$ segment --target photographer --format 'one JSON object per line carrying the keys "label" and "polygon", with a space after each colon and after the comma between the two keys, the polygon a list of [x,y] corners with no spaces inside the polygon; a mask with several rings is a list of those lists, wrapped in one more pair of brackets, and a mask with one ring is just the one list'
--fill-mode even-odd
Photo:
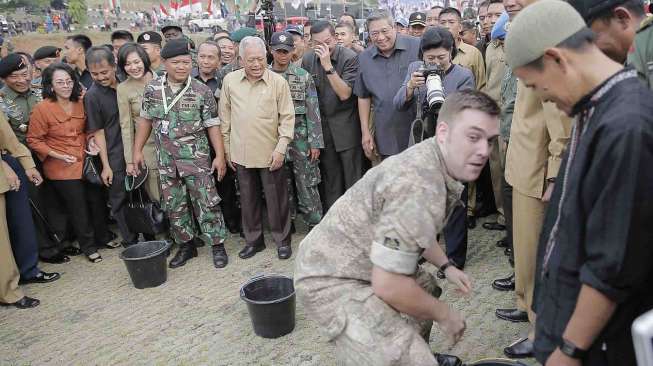
{"label": "photographer", "polygon": [[[393,102],[397,111],[405,111],[416,105],[426,112],[424,116],[432,126],[428,131],[434,131],[435,111],[427,111],[428,107],[426,80],[423,69],[431,69],[436,68],[444,74],[442,85],[445,97],[456,91],[475,88],[474,76],[470,70],[462,66],[451,63],[457,51],[454,47],[454,39],[449,31],[441,27],[429,27],[421,38],[419,54],[421,61],[412,62],[409,66],[405,81],[395,96]],[[432,133],[424,137],[432,137]]]}
{"label": "photographer", "polygon": [[[471,70],[459,65],[451,63],[457,52],[452,34],[443,27],[429,27],[422,37],[420,44],[419,57],[423,60],[414,62],[409,65],[405,81],[393,99],[396,110],[403,111],[416,106],[418,119],[423,119],[423,139],[434,136],[436,124],[441,103],[432,101],[443,93],[445,98],[457,91],[475,89],[475,81]],[[465,207],[460,206],[455,209],[443,230],[447,249],[447,255],[458,268],[462,269],[465,265],[467,246],[467,224],[466,219],[467,183],[461,195],[461,200],[465,203]],[[435,77],[434,73],[439,77],[443,76],[440,83],[427,83],[427,79]],[[443,278],[444,274],[440,271],[439,277]],[[437,87],[441,89],[438,94]]]}

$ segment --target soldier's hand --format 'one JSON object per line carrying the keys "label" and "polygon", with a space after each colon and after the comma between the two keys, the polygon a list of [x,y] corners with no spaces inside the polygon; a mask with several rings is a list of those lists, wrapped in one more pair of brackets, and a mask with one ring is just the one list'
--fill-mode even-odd
{"label": "soldier's hand", "polygon": [[217,171],[217,177],[218,181],[222,181],[222,180],[226,173],[226,162],[224,156],[216,156],[212,163],[211,172]]}
{"label": "soldier's hand", "polygon": [[310,158],[311,162],[315,162],[319,159],[320,153],[320,149],[315,148],[311,148],[310,151]]}
{"label": "soldier's hand", "polygon": [[282,154],[275,151],[273,151],[271,156],[270,163],[271,165],[269,170],[271,171],[275,171],[282,167],[283,165],[284,160],[285,156]]}
{"label": "soldier's hand", "polygon": [[438,322],[438,325],[447,336],[452,344],[455,345],[461,339],[466,328],[466,324],[462,315],[462,314],[450,308],[449,308],[447,316],[444,317],[444,319]]}
{"label": "soldier's hand", "polygon": [[471,281],[467,275],[462,271],[454,266],[448,266],[445,271],[445,275],[448,281],[457,287],[457,291],[459,291],[466,295],[470,294],[472,289]]}
{"label": "soldier's hand", "polygon": [[39,186],[43,181],[43,180],[39,172],[36,168],[29,168],[31,169],[26,169],[25,172],[28,178],[31,182],[37,186]]}
{"label": "soldier's hand", "polygon": [[104,167],[101,174],[101,177],[104,183],[107,187],[111,185],[113,180],[113,173],[110,167]]}
{"label": "soldier's hand", "polygon": [[[133,151],[132,156],[132,175],[135,176],[139,175],[141,167],[145,167],[144,157],[142,151]],[[129,163],[127,173],[129,174]]]}
{"label": "soldier's hand", "polygon": [[4,161],[1,161],[3,170],[6,178],[6,180],[9,185],[10,189],[14,191],[18,191],[20,188],[20,180],[16,173],[15,172],[11,167],[9,164]]}

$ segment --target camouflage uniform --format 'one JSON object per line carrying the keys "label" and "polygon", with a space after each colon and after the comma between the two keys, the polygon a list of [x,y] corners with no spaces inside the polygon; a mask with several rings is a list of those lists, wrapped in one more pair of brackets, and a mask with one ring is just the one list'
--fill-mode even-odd
{"label": "camouflage uniform", "polygon": [[218,86],[214,94],[215,98],[219,99],[223,83],[224,77],[229,73],[240,69],[242,68],[236,61],[231,63],[224,66],[218,70],[215,77],[218,82]]}
{"label": "camouflage uniform", "polygon": [[340,365],[438,365],[427,341],[432,321],[422,321],[398,312],[374,294],[371,284],[372,267],[377,266],[390,272],[414,277],[419,285],[434,296],[439,296],[439,289],[432,275],[417,265],[423,250],[437,244],[437,235],[444,228],[447,218],[460,201],[463,185],[447,175],[442,155],[435,139],[431,138],[385,160],[383,164],[371,169],[332,206],[323,219],[301,242],[296,260],[295,283],[298,298],[309,316],[316,320],[336,346]]}
{"label": "camouflage uniform", "polygon": [[7,86],[4,86],[0,91],[0,111],[5,114],[12,129],[21,143],[26,145],[26,135],[29,123],[30,113],[35,105],[42,100],[41,93],[30,89],[26,94],[19,94]]}
{"label": "camouflage uniform", "polygon": [[170,219],[172,238],[179,244],[188,242],[196,236],[193,221],[188,202],[189,196],[204,241],[214,245],[222,243],[227,234],[223,216],[219,206],[220,198],[216,190],[214,178],[210,172],[211,168],[209,142],[205,129],[219,125],[217,114],[217,106],[210,89],[199,81],[191,78],[191,84],[183,96],[166,114],[163,107],[162,92],[164,87],[169,106],[180,91],[174,93],[167,84],[165,77],[160,77],[147,84],[144,91],[141,117],[151,120],[155,136],[155,143],[157,154],[163,205]]}
{"label": "camouflage uniform", "polygon": [[502,81],[499,104],[501,106],[500,125],[500,150],[502,167],[505,169],[505,162],[507,147],[509,140],[513,114],[517,91],[517,78],[513,73],[511,68],[507,67]]}
{"label": "camouflage uniform", "polygon": [[[321,179],[318,161],[310,162],[310,149],[323,149],[324,145],[319,107],[316,88],[311,75],[305,70],[292,64],[290,64],[285,72],[279,73],[288,81],[295,109],[295,118],[294,137],[289,146],[286,162],[286,168],[288,172],[290,205],[291,216],[294,220],[297,210],[301,213],[306,224],[310,226],[316,225],[322,218],[322,207],[318,187]],[[296,193],[296,200],[293,192],[293,179]]]}
{"label": "camouflage uniform", "polygon": [[628,56],[628,63],[636,68],[640,77],[644,80],[648,87],[653,90],[653,16],[649,16],[642,23],[635,37],[634,44]]}

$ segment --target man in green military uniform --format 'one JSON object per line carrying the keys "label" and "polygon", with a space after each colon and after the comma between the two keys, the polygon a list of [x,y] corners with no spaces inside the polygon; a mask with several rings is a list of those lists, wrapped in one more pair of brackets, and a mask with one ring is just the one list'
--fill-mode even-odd
{"label": "man in green military uniform", "polygon": [[166,24],[161,28],[161,32],[167,42],[174,39],[185,39],[190,46],[190,54],[192,58],[192,63],[194,68],[197,68],[197,51],[195,48],[195,43],[191,38],[184,34],[181,25],[175,22],[166,22]]}
{"label": "man in green military uniform", "polygon": [[301,213],[306,224],[310,226],[316,225],[322,219],[322,207],[318,187],[321,180],[318,161],[320,149],[324,147],[319,107],[316,88],[311,75],[305,70],[294,65],[291,61],[294,44],[292,35],[287,32],[277,32],[272,35],[270,43],[273,59],[271,70],[280,74],[288,81],[295,109],[294,139],[289,146],[287,162],[293,174],[289,174],[290,179],[289,190],[292,194],[292,179],[294,177],[297,202],[294,202],[294,195],[290,194],[290,201],[291,217],[295,217],[296,211]]}
{"label": "man in green military uniform", "polygon": [[647,17],[641,0],[569,0],[570,4],[581,14],[587,24],[596,34],[596,45],[607,55],[615,61],[621,63],[626,63],[636,68],[640,77],[646,82],[649,88],[653,88],[653,25],[653,19]]}
{"label": "man in green military uniform", "polygon": [[156,76],[161,76],[165,74],[165,67],[162,62],[160,55],[161,48],[162,44],[162,37],[158,32],[154,31],[147,31],[140,34],[137,39],[137,43],[143,47],[147,54],[149,58],[151,63],[150,68]]}
{"label": "man in green military uniform", "polygon": [[[219,128],[220,121],[217,115],[217,106],[211,90],[205,85],[190,76],[192,62],[188,43],[183,38],[167,41],[161,53],[167,73],[147,84],[144,91],[141,116],[145,120],[137,126],[133,156],[133,164],[138,167],[144,167],[142,149],[153,128],[154,130],[161,185],[162,202],[170,220],[172,239],[181,246],[169,265],[171,269],[185,265],[189,259],[197,256],[197,250],[193,240],[197,234],[194,229],[193,218],[188,202],[192,202],[194,216],[197,220],[201,238],[213,245],[213,260],[215,268],[224,268],[229,261],[223,244],[227,234],[223,216],[219,206],[220,201],[213,177],[213,172],[217,171],[219,181],[224,177],[226,166],[223,141]],[[211,163],[209,141],[215,152],[215,158]]]}

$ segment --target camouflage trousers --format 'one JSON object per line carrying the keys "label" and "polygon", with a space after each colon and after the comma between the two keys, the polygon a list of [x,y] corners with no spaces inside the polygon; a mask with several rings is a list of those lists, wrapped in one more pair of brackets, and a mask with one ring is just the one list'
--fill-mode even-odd
{"label": "camouflage trousers", "polygon": [[[222,243],[227,236],[227,232],[222,212],[219,205],[221,200],[217,192],[212,175],[207,173],[195,175],[181,176],[172,177],[168,175],[160,175],[162,204],[169,218],[172,238],[178,244],[186,243],[198,235],[205,242],[214,245]],[[199,233],[195,233],[194,215],[199,226]],[[191,201],[192,208],[188,206]]]}
{"label": "camouflage trousers", "polygon": [[[366,366],[431,365],[436,366],[437,362],[428,341],[433,322],[418,320],[410,316],[398,312],[374,294],[369,283],[364,284],[360,281],[349,281],[333,278],[309,278],[296,282],[295,287],[308,315],[316,320],[329,334],[336,347],[337,365]],[[416,276],[416,281],[422,288],[436,297],[440,297],[441,291],[433,275],[420,268]]]}
{"label": "camouflage trousers", "polygon": [[303,153],[291,145],[288,151],[289,158],[285,165],[287,171],[289,196],[289,208],[291,219],[295,219],[298,211],[302,216],[303,221],[310,226],[314,226],[321,221],[323,213],[322,205],[319,193],[318,186],[321,180],[318,162],[311,162],[307,153]]}

